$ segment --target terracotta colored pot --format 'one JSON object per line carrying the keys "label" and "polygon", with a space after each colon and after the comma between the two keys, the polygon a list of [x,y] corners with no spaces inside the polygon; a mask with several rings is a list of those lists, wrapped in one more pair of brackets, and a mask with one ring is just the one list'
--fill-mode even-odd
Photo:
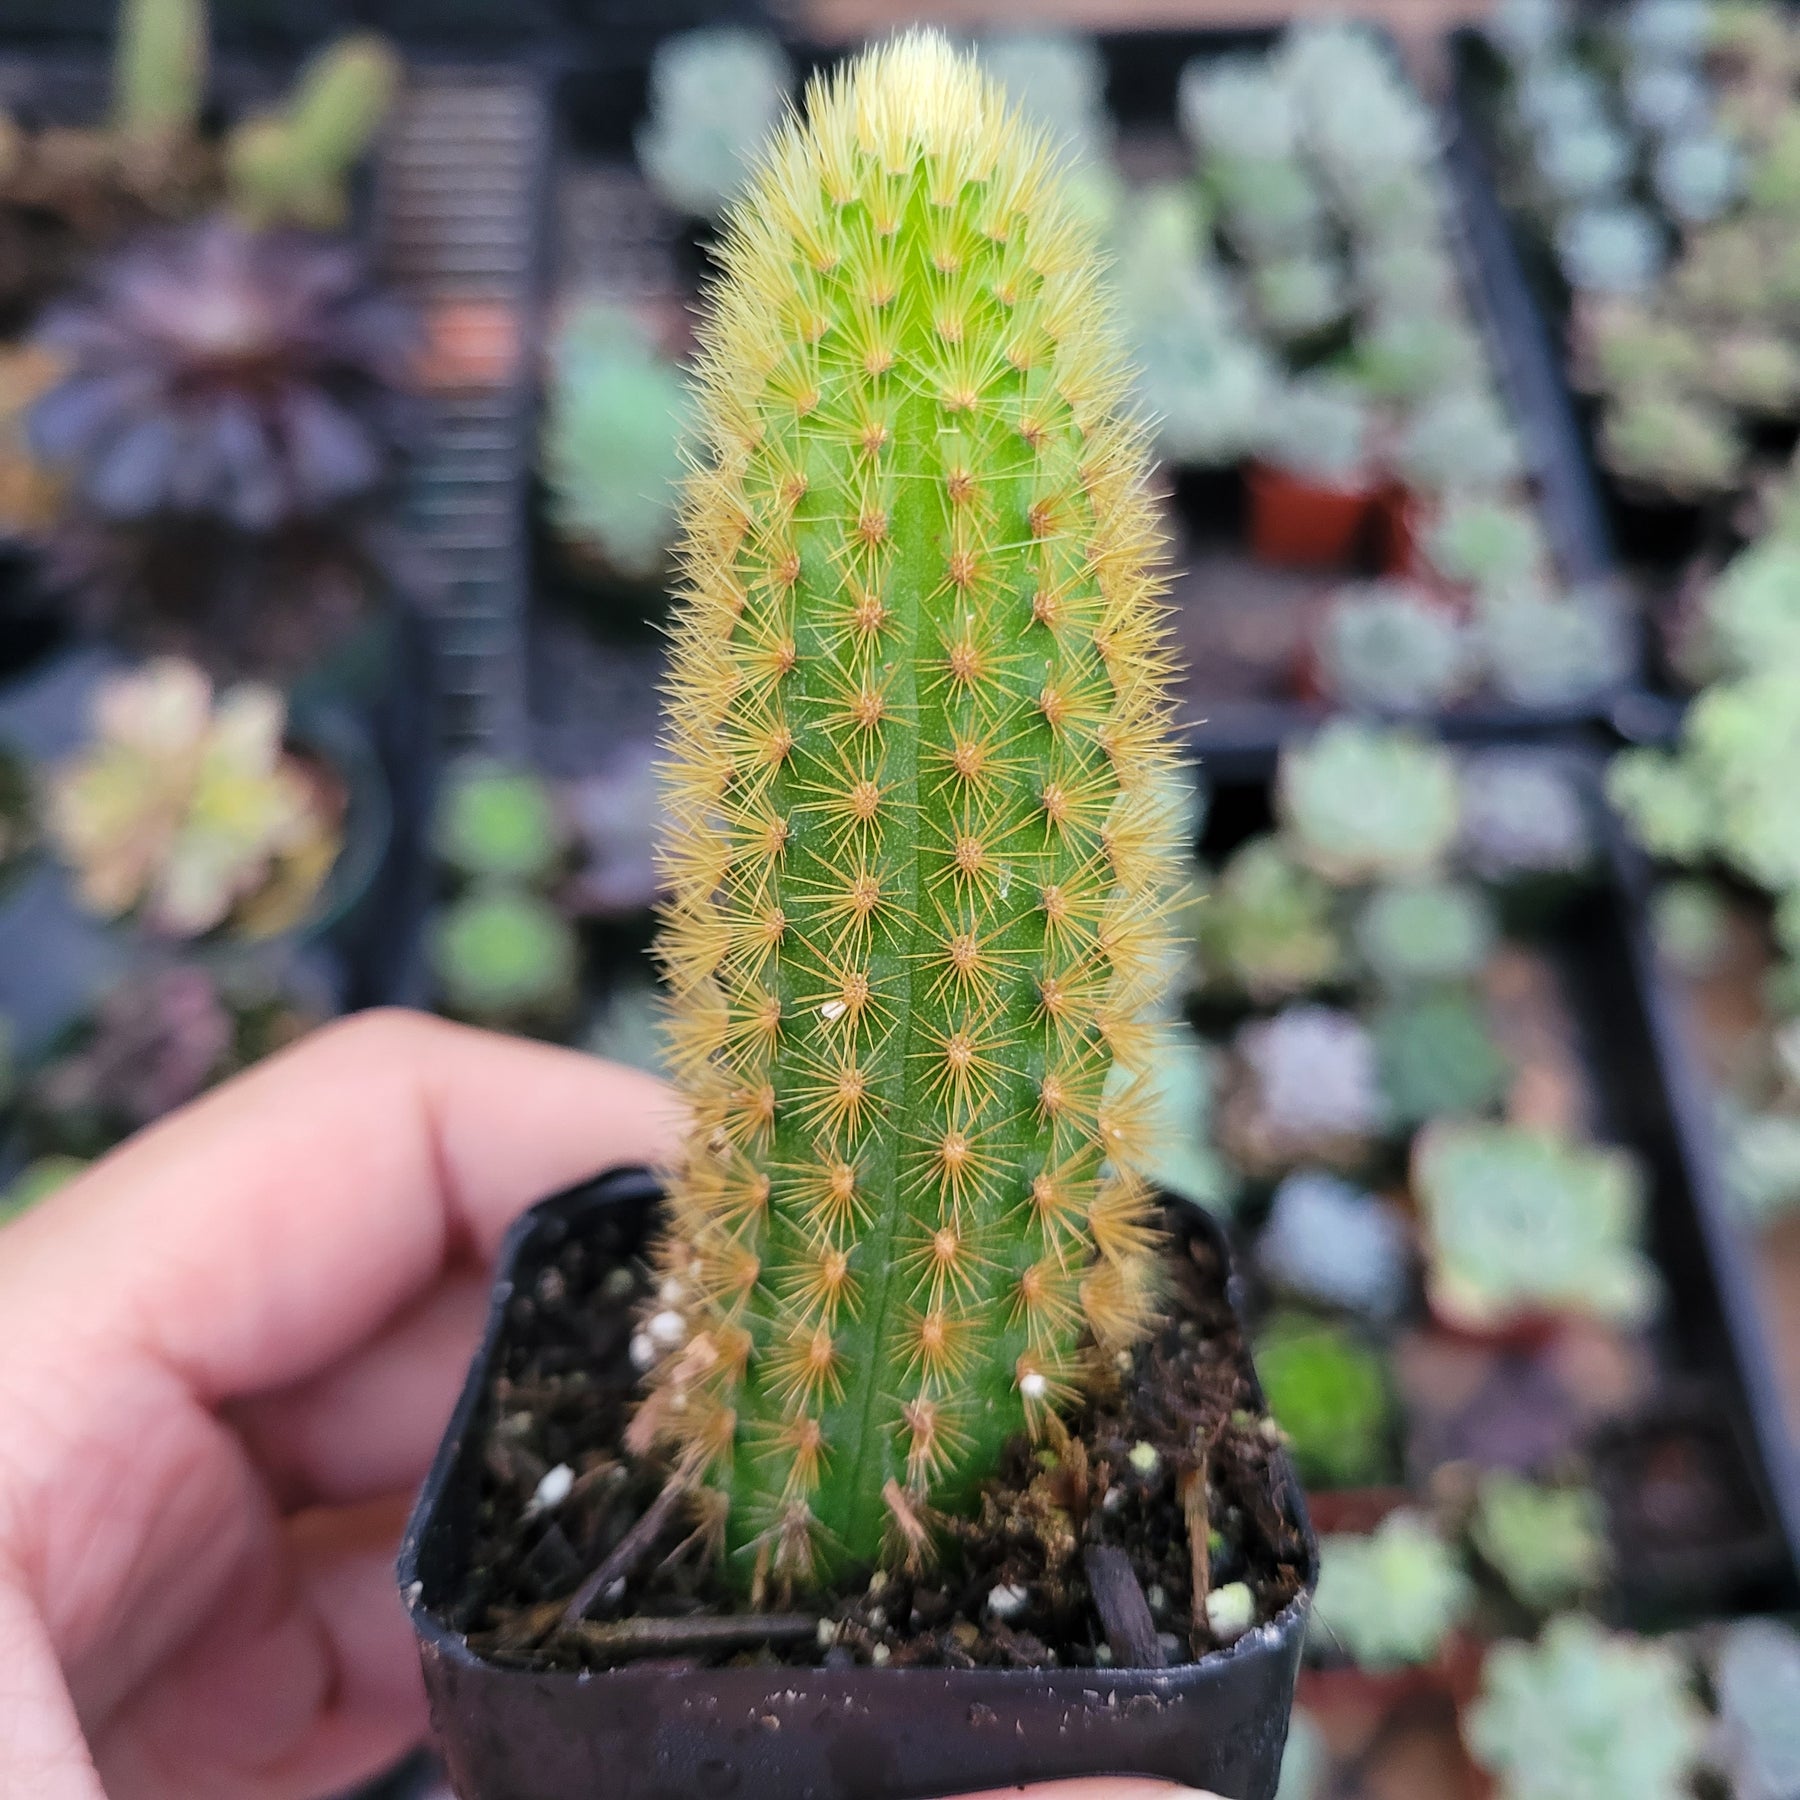
{"label": "terracotta colored pot", "polygon": [[1264,463],[1251,463],[1246,470],[1250,546],[1255,559],[1271,566],[1310,569],[1350,567],[1362,550],[1377,497],[1376,490],[1366,485],[1344,487],[1314,482]]}

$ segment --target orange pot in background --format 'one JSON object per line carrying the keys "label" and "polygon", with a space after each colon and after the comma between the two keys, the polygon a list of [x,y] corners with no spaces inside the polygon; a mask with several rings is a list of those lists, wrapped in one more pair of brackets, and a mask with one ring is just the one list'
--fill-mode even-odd
{"label": "orange pot in background", "polygon": [[1379,491],[1368,486],[1340,487],[1315,482],[1259,461],[1248,465],[1244,474],[1248,498],[1250,547],[1256,560],[1275,567],[1317,569],[1352,566],[1362,552]]}

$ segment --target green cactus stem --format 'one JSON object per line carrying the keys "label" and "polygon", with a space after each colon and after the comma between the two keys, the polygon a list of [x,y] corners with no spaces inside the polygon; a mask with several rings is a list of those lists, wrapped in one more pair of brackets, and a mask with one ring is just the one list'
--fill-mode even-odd
{"label": "green cactus stem", "polygon": [[246,222],[259,227],[290,223],[327,230],[341,226],[348,212],[349,177],[376,139],[393,107],[401,79],[400,59],[386,42],[373,33],[356,33],[337,41],[315,55],[301,73],[282,111],[247,120],[232,133],[226,148],[226,165],[233,206]]}
{"label": "green cactus stem", "polygon": [[164,149],[194,134],[204,97],[208,66],[208,21],[205,0],[122,0],[115,48],[113,101],[115,130],[126,147]]}
{"label": "green cactus stem", "polygon": [[813,86],[804,124],[783,128],[731,223],[701,364],[703,466],[686,493],[685,581],[669,700],[668,907],[659,947],[672,997],[672,1057],[697,1122],[673,1197],[660,1304],[681,1319],[632,1438],[672,1443],[720,1533],[733,1578],[759,1596],[927,1548],[933,1512],[967,1505],[1009,1438],[1077,1398],[1092,1350],[1117,1351],[1144,1327],[1155,1263],[1150,1192],[1130,1161],[1142,1139],[1180,819],[1141,432],[1121,411],[1128,389],[1090,239],[1067,204],[1051,153],[974,64],[934,35],[912,35]]}

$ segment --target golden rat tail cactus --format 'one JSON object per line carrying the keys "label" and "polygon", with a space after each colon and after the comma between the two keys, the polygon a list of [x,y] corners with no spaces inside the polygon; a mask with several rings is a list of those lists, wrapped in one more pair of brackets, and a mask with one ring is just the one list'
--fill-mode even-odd
{"label": "golden rat tail cactus", "polygon": [[1169,672],[1139,429],[1121,411],[1128,386],[1090,236],[1070,210],[1051,154],[973,62],[933,35],[912,35],[819,82],[773,144],[731,221],[701,359],[703,464],[686,491],[685,577],[669,691],[668,908],[659,946],[671,995],[673,1061],[696,1118],[644,1345],[662,1355],[633,1442],[669,1441],[712,1505],[734,1575],[755,1593],[807,1585],[925,1541],[932,1512],[966,1506],[1009,1438],[1078,1396],[1085,1357],[1129,1343],[1148,1315],[1155,1240],[1149,1189],[1128,1167],[1166,961],[1165,919],[1178,833],[1165,691]]}

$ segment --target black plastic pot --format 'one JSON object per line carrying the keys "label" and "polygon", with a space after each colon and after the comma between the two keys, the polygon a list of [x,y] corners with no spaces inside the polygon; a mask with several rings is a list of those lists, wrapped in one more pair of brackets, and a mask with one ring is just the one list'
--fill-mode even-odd
{"label": "black plastic pot", "polygon": [[[1317,1558],[1299,1489],[1287,1471],[1277,1501],[1306,1536],[1306,1594],[1232,1646],[1179,1669],[821,1669],[754,1667],[690,1670],[637,1664],[599,1673],[542,1672],[502,1666],[479,1656],[442,1616],[466,1573],[487,1428],[484,1397],[510,1331],[510,1304],[573,1231],[599,1256],[633,1257],[661,1206],[660,1186],[643,1170],[616,1171],[540,1204],[515,1227],[501,1254],[485,1336],[402,1543],[398,1577],[419,1641],[433,1716],[453,1785],[464,1800],[725,1800],[914,1800],[1078,1775],[1148,1775],[1213,1790],[1230,1800],[1267,1800],[1275,1791]],[[1185,1238],[1202,1240],[1228,1269],[1226,1244],[1215,1222],[1192,1208],[1171,1212]]]}

